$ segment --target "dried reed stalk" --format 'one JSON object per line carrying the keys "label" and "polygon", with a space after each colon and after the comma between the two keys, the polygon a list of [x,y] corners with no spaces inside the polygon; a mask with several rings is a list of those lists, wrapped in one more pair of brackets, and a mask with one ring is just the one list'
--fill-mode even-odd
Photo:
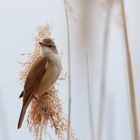
{"label": "dried reed stalk", "polygon": [[64,0],[65,10],[66,19],[67,27],[67,40],[68,54],[68,93],[69,97],[68,102],[68,119],[67,134],[67,140],[70,140],[70,137],[71,133],[70,135],[71,129],[71,97],[72,99],[71,94],[71,57],[70,42],[70,32],[69,19],[67,7],[67,0]]}
{"label": "dried reed stalk", "polygon": [[134,82],[133,75],[132,64],[130,50],[128,36],[126,21],[125,13],[124,2],[123,0],[120,0],[121,8],[122,20],[123,24],[122,22],[124,37],[125,44],[126,54],[127,63],[128,75],[129,83],[130,93],[130,97],[131,107],[132,117],[133,133],[134,140],[140,140],[139,133],[138,123],[137,112],[136,102],[135,95]]}
{"label": "dried reed stalk", "polygon": [[41,117],[41,123],[40,128],[39,132],[40,130],[40,135],[39,140],[42,140],[43,130],[44,118],[45,117]]}
{"label": "dried reed stalk", "polygon": [[90,74],[89,65],[90,67],[88,56],[89,51],[87,50],[91,49],[89,47],[91,27],[91,9],[92,1],[88,0],[81,0],[80,3],[81,12],[80,16],[81,21],[80,26],[80,46],[86,50],[84,50],[85,54],[86,74],[87,90],[87,97],[88,101],[87,102],[88,106],[88,110],[89,116],[88,114],[89,119],[90,135],[90,136],[92,140],[96,139],[94,137],[94,122],[93,117],[92,100],[92,96],[90,88]]}
{"label": "dried reed stalk", "polygon": [[[36,138],[42,138],[42,135],[43,131],[47,130],[48,126],[50,125],[51,128],[54,128],[56,136],[59,138],[57,139],[64,139],[64,133],[67,129],[67,122],[63,116],[62,115],[62,105],[59,98],[57,94],[58,91],[53,87],[52,89],[47,92],[49,93],[39,99],[39,103],[34,100],[31,105],[31,110],[28,119],[28,126],[30,131],[36,135]],[[40,106],[41,105],[43,106]]]}
{"label": "dried reed stalk", "polygon": [[106,12],[105,28],[104,35],[103,46],[104,44],[103,49],[102,63],[101,65],[102,69],[101,67],[101,81],[100,96],[100,104],[99,115],[98,130],[98,140],[101,140],[102,139],[103,127],[103,121],[105,112],[105,108],[103,107],[105,107],[106,89],[106,79],[107,65],[108,49],[108,43],[110,22],[111,18],[112,10],[112,0],[111,1],[109,0],[110,2],[107,3],[107,11],[106,9],[107,13]]}
{"label": "dried reed stalk", "polygon": [[87,88],[88,102],[89,114],[90,124],[91,138],[93,140],[94,140],[94,134],[93,121],[93,116],[92,113],[93,115],[92,110],[92,103],[91,98],[92,100],[90,89],[90,83],[89,79],[90,81],[89,76],[89,67],[88,58],[88,54],[86,54],[86,65],[87,71],[86,69],[87,73]]}

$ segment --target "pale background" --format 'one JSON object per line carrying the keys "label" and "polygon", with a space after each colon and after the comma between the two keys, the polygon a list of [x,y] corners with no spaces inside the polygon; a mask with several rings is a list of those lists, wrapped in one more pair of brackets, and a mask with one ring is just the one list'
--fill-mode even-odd
{"label": "pale background", "polygon": [[[28,139],[32,140],[34,139],[26,127],[26,121],[24,121],[23,126],[20,130],[16,129],[21,106],[21,101],[17,98],[22,90],[22,84],[21,86],[18,80],[21,67],[17,62],[24,59],[21,53],[28,52],[34,49],[33,42],[33,38],[36,33],[36,28],[40,25],[47,23],[52,26],[52,34],[55,39],[57,47],[64,52],[63,63],[64,72],[67,72],[67,47],[66,24],[64,6],[63,0],[23,0],[25,1],[17,0],[0,0],[0,79],[0,140],[23,140]],[[95,2],[91,11],[91,17],[94,26],[91,26],[91,32],[90,47],[81,48],[75,45],[71,47],[72,65],[72,127],[80,140],[91,140],[89,114],[88,109],[87,86],[87,76],[85,60],[85,51],[87,50],[89,61],[90,89],[93,113],[94,133],[94,139],[97,140],[98,115],[99,111],[99,99],[101,63],[103,42],[104,22],[105,8],[98,8]],[[111,21],[109,40],[109,45],[107,74],[106,93],[107,93],[105,105],[104,129],[102,139],[105,140],[132,140],[131,130],[131,124],[128,81],[125,52],[121,27],[121,23],[117,6],[113,10],[113,14]],[[140,41],[140,22],[139,18],[140,8],[140,0],[125,0],[125,6],[126,10],[129,40],[131,50],[133,65],[136,96],[137,102],[137,106],[140,106],[140,54],[140,47],[139,49]],[[59,89],[64,108],[64,114],[67,118],[67,105],[68,101],[67,80],[62,82]],[[72,38],[76,36],[75,31],[73,31]],[[138,107],[139,117],[140,115],[140,107]],[[52,138],[56,139],[53,133]]]}

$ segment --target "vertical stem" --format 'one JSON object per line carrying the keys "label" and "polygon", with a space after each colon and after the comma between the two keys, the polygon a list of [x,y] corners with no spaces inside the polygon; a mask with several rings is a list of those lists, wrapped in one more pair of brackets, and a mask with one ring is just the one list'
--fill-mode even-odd
{"label": "vertical stem", "polygon": [[41,120],[41,124],[39,132],[39,140],[42,140],[43,130],[44,118],[42,115]]}
{"label": "vertical stem", "polygon": [[91,138],[93,140],[94,140],[94,136],[93,131],[94,133],[93,125],[93,121],[92,108],[92,102],[91,100],[92,96],[91,98],[90,87],[90,83],[89,79],[90,81],[89,76],[90,78],[89,73],[89,69],[88,56],[86,52],[86,65],[87,71],[86,69],[87,75],[87,88],[88,100],[89,114],[90,124]]}
{"label": "vertical stem", "polygon": [[68,102],[68,119],[67,134],[67,140],[70,140],[71,124],[71,55],[70,51],[71,53],[70,46],[70,29],[69,22],[68,11],[66,5],[66,0],[64,0],[65,6],[66,21],[67,25],[67,39],[68,53],[68,81],[69,79],[68,84],[68,93],[69,97]]}
{"label": "vertical stem", "polygon": [[127,29],[126,20],[125,13],[124,2],[123,0],[119,1],[121,2],[121,9],[122,17],[123,25],[125,44],[126,54],[127,60],[128,76],[129,81],[130,95],[131,108],[132,116],[132,120],[133,130],[133,134],[134,140],[139,140],[139,130],[138,125],[137,110],[136,106],[135,91],[134,86],[133,73],[132,66],[131,57],[129,45],[128,36]]}
{"label": "vertical stem", "polygon": [[103,49],[103,54],[101,68],[102,66],[101,71],[101,82],[100,97],[100,104],[99,115],[98,130],[98,140],[101,140],[102,139],[103,129],[103,122],[105,110],[105,105],[106,89],[105,91],[106,83],[106,77],[107,65],[108,49],[108,42],[109,32],[109,28],[111,16],[112,5],[110,4],[109,3],[106,16],[105,27],[104,35],[103,46],[104,44]]}
{"label": "vertical stem", "polygon": [[92,98],[91,94],[92,96],[90,89],[90,76],[89,65],[90,67],[89,61],[90,59],[88,57],[88,50],[90,49],[89,46],[90,41],[91,21],[91,9],[92,1],[88,0],[82,0],[80,1],[81,5],[81,16],[80,18],[82,19],[80,24],[81,26],[80,35],[81,39],[80,37],[80,43],[81,43],[80,45],[83,49],[84,47],[85,56],[86,64],[85,62],[86,70],[87,86],[87,93],[88,103],[87,101],[88,105],[89,121],[90,132],[91,140],[92,140],[96,139],[94,137],[94,125],[92,109]]}

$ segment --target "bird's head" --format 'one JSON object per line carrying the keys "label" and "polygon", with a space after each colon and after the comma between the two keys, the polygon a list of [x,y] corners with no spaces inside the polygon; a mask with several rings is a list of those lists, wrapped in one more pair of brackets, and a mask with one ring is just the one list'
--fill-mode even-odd
{"label": "bird's head", "polygon": [[56,54],[58,54],[58,51],[53,40],[50,38],[46,38],[44,39],[40,42],[39,43],[41,47],[41,52],[43,56],[47,56],[47,55],[55,53]]}

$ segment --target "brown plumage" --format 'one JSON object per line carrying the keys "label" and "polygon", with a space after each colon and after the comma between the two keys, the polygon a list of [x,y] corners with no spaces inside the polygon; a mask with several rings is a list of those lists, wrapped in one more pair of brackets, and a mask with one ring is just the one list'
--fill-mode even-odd
{"label": "brown plumage", "polygon": [[32,99],[36,92],[39,87],[41,80],[46,70],[45,67],[47,61],[47,57],[42,57],[44,58],[39,58],[36,63],[34,63],[31,69],[28,74],[25,84],[24,89],[21,95],[19,96],[22,97],[23,95],[23,105],[20,116],[18,124],[18,128],[20,128],[22,124],[26,110]]}
{"label": "brown plumage", "polygon": [[58,54],[57,48],[56,47],[54,43],[51,38],[45,38],[47,39],[43,39],[42,42],[39,42],[41,46],[41,55],[38,59],[32,66],[27,76],[27,78],[25,82],[24,89],[19,97],[23,97],[23,104],[19,120],[18,124],[18,128],[20,128],[22,124],[28,105],[29,105],[33,98],[40,97],[46,92],[48,91],[58,78],[62,69],[61,64],[61,60]]}

